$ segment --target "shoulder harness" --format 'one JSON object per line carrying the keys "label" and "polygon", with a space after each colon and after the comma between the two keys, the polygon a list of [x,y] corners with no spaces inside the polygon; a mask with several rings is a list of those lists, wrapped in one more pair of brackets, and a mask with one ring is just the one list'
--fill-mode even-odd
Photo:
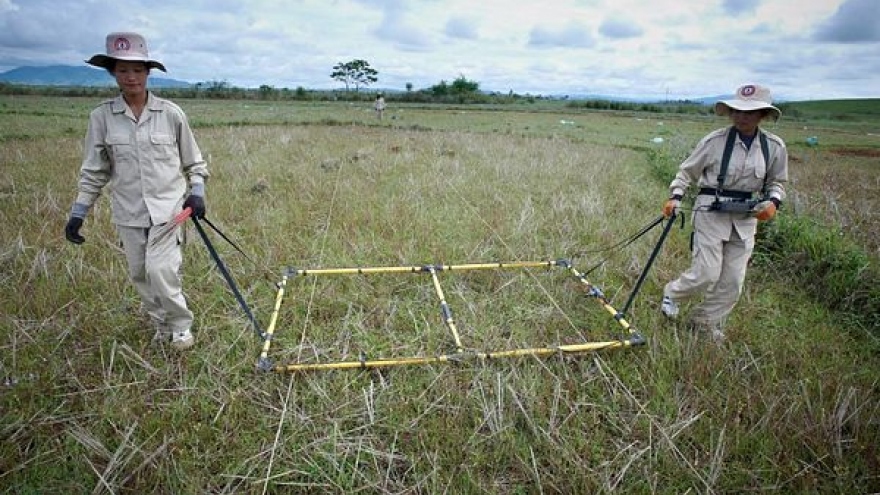
{"label": "shoulder harness", "polygon": [[[737,134],[735,127],[731,126],[728,132],[728,136],[726,142],[722,157],[721,169],[717,177],[716,200],[724,189],[724,182],[735,143]],[[769,144],[766,136],[759,128],[757,129],[761,149],[765,163],[765,175],[764,180],[765,184],[762,188],[762,194],[764,194],[766,187],[766,169],[770,166],[769,157]]]}

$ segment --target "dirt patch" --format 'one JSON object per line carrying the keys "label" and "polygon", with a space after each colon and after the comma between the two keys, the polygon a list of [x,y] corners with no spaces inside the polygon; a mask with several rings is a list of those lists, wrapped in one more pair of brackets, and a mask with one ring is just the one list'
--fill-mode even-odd
{"label": "dirt patch", "polygon": [[873,158],[880,158],[880,149],[868,148],[832,148],[828,150],[832,153],[843,156],[849,156]]}

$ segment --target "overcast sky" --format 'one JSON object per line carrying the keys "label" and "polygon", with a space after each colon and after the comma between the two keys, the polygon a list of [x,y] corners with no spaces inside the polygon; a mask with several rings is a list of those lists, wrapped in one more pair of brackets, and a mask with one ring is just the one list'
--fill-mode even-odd
{"label": "overcast sky", "polygon": [[537,94],[603,94],[623,97],[690,98],[730,94],[740,84],[754,82],[768,85],[778,100],[880,97],[880,0],[262,0],[0,0],[0,72],[24,65],[84,65],[83,59],[104,51],[105,35],[112,31],[136,31],[145,35],[152,55],[168,68],[167,77],[193,82],[224,81],[234,86],[321,89],[341,87],[329,77],[335,64],[363,58],[380,74],[375,88],[404,89],[409,82],[416,90],[461,77],[478,82],[482,90]]}

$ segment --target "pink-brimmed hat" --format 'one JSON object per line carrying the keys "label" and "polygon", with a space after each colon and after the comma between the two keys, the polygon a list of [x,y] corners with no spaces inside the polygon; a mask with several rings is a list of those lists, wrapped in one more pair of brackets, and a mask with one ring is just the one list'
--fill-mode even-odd
{"label": "pink-brimmed hat", "polygon": [[129,61],[138,61],[143,62],[149,67],[158,69],[167,72],[163,64],[160,62],[150,58],[146,42],[143,36],[137,33],[131,32],[114,32],[107,35],[106,42],[106,54],[96,54],[86,61],[88,64],[107,69],[112,66],[114,60]]}
{"label": "pink-brimmed hat", "polygon": [[778,108],[772,105],[772,97],[769,89],[763,86],[752,84],[748,84],[739,87],[736,91],[734,99],[718,101],[715,105],[715,111],[717,115],[728,115],[731,109],[743,111],[750,111],[764,109],[770,110],[776,121],[780,118],[781,112]]}

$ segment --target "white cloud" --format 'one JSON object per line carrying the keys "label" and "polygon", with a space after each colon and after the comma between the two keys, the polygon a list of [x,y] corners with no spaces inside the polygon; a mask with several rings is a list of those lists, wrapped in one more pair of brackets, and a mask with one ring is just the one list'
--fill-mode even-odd
{"label": "white cloud", "polygon": [[583,48],[593,47],[595,41],[590,28],[581,22],[571,21],[565,25],[558,28],[554,27],[549,27],[542,25],[536,26],[531,30],[529,38],[529,45],[534,47],[545,48],[560,47]]}
{"label": "white cloud", "polygon": [[639,25],[627,20],[621,19],[607,19],[599,26],[599,31],[604,37],[620,39],[639,37],[645,32]]}
{"label": "white cloud", "polygon": [[727,13],[733,16],[737,16],[749,14],[754,12],[759,4],[761,0],[723,0],[722,9]]}
{"label": "white cloud", "polygon": [[396,48],[406,51],[414,51],[416,52],[428,50],[433,43],[431,40],[430,32],[422,30],[409,16],[397,11],[386,11],[381,23],[373,32],[381,40],[392,42]]}
{"label": "white cloud", "polygon": [[0,0],[0,13],[13,12],[19,10],[19,7],[11,0]]}
{"label": "white cloud", "polygon": [[187,0],[118,0],[111,3],[94,0],[0,0],[0,67],[58,64],[79,65],[88,57],[103,50],[104,36],[112,30],[134,30],[146,35],[152,54],[169,68],[168,76],[192,82],[222,80],[240,86],[331,88],[339,85],[328,76],[334,64],[357,58],[364,59],[379,71],[379,88],[403,89],[408,81],[419,89],[464,75],[487,90],[564,94],[583,92],[614,95],[689,98],[729,93],[743,81],[762,82],[783,98],[880,97],[880,62],[877,54],[880,16],[875,15],[876,0],[825,0],[817,3],[800,0],[717,0],[713,2],[683,2],[679,0],[481,0]]}
{"label": "white cloud", "polygon": [[476,20],[470,18],[459,16],[452,16],[447,22],[444,29],[445,34],[452,38],[475,40],[479,37],[477,24],[478,24]]}

